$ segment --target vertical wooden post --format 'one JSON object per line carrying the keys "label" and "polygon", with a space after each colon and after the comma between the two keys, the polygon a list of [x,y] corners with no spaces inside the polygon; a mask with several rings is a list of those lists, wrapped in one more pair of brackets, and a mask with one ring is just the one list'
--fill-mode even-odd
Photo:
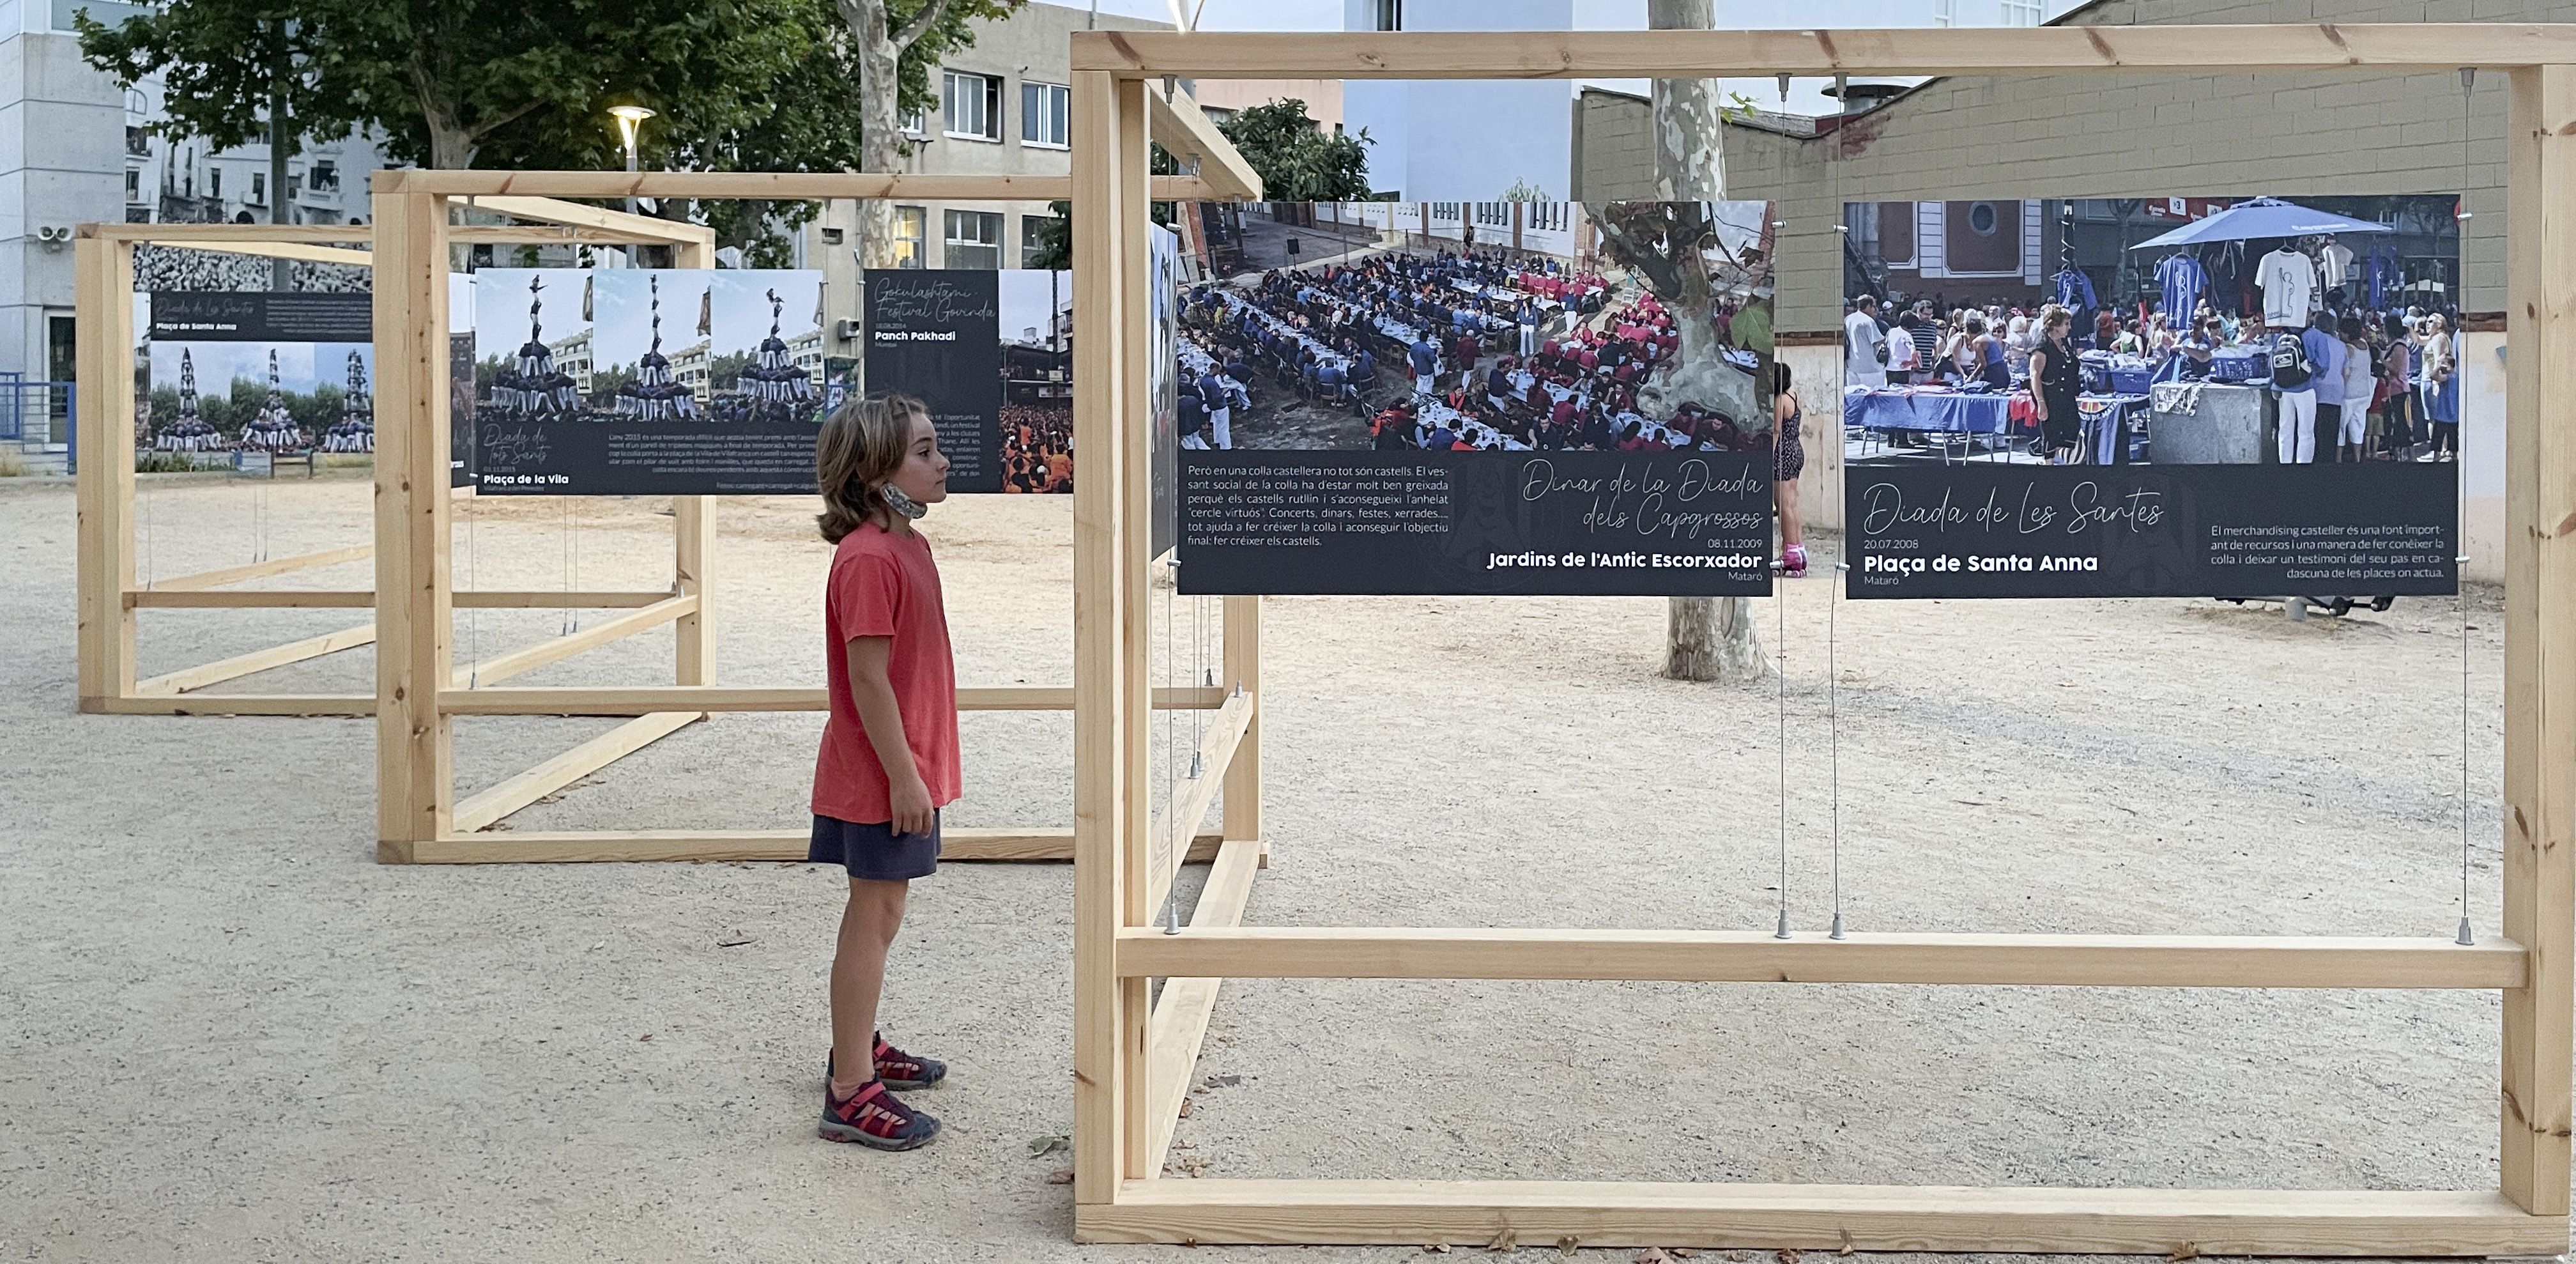
{"label": "vertical wooden post", "polygon": [[377,352],[378,443],[375,463],[379,861],[410,863],[415,843],[436,839],[452,826],[454,797],[450,722],[437,701],[452,671],[447,313],[448,238],[446,198],[404,191],[402,171],[375,172],[373,325]]}
{"label": "vertical wooden post", "polygon": [[76,300],[76,545],[78,597],[78,702],[82,712],[105,712],[111,700],[131,694],[135,686],[135,616],[122,595],[135,585],[133,335],[133,245],[129,242],[84,235],[75,242]]}
{"label": "vertical wooden post", "polygon": [[2569,1211],[2572,1011],[2576,1011],[2576,920],[2576,657],[2576,66],[2543,66],[2512,72],[2509,123],[2506,614],[2502,931],[2529,953],[2528,985],[2503,993],[2500,1180],[2505,1194],[2532,1215],[2563,1216]]}
{"label": "vertical wooden post", "polygon": [[1142,628],[1141,587],[1130,588],[1125,558],[1127,510],[1121,344],[1123,290],[1118,85],[1108,73],[1086,72],[1073,75],[1075,379],[1076,428],[1088,456],[1075,485],[1074,685],[1075,697],[1075,1077],[1074,1146],[1078,1236],[1081,1208],[1110,1204],[1124,1174],[1128,1047],[1122,1038],[1143,1016],[1129,1014],[1131,990],[1121,985],[1116,968],[1116,937],[1137,897],[1128,890],[1142,879],[1129,863],[1128,838],[1141,831],[1140,798],[1130,791],[1129,751],[1144,735],[1141,717],[1132,719],[1127,696],[1145,684],[1143,671],[1130,680],[1128,643]]}
{"label": "vertical wooden post", "polygon": [[1252,716],[1226,772],[1223,790],[1222,832],[1225,840],[1259,840],[1262,836],[1262,763],[1261,748],[1262,704],[1260,671],[1261,597],[1248,595],[1223,598],[1223,630],[1224,682],[1252,697]]}
{"label": "vertical wooden post", "polygon": [[[1151,769],[1150,765],[1152,500],[1151,310],[1144,288],[1151,267],[1148,105],[1144,81],[1132,79],[1116,82],[1115,214],[1118,418],[1110,443],[1092,449],[1112,451],[1120,465],[1121,515],[1118,564],[1122,591],[1131,594],[1121,617],[1122,682],[1118,702],[1127,737],[1121,753],[1121,794],[1131,806],[1122,822],[1121,926],[1141,926],[1149,923]],[[1151,1138],[1150,981],[1141,977],[1119,979],[1119,1035],[1124,1055],[1120,1121],[1121,1171],[1131,1179],[1159,1174],[1160,1156],[1146,1153]]]}
{"label": "vertical wooden post", "polygon": [[[675,539],[675,589],[682,594],[694,594],[700,599],[697,609],[675,621],[675,683],[685,685],[713,684],[715,645],[711,621],[712,595],[706,582],[715,541],[715,500],[705,496],[672,497]],[[690,242],[675,245],[675,265],[680,268],[714,268],[712,243]]]}

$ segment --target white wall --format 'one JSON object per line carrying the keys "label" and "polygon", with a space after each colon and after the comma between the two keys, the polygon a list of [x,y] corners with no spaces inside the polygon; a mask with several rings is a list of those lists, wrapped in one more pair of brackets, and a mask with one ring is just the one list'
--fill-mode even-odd
{"label": "white wall", "polygon": [[[1369,168],[1372,187],[1411,200],[1492,199],[1521,181],[1559,199],[1569,195],[1572,151],[1571,111],[1574,86],[1566,81],[1351,81],[1345,87],[1344,122],[1347,133],[1366,128],[1371,140]],[[1404,0],[1404,28],[1417,31],[1564,31],[1573,29],[1573,0]],[[1345,30],[1375,30],[1377,0],[1345,0]]]}

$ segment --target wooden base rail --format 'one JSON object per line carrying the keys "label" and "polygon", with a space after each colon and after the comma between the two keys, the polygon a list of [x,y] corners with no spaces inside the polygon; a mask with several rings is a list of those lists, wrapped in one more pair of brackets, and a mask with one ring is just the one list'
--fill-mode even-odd
{"label": "wooden base rail", "polygon": [[[802,861],[807,855],[811,830],[674,830],[525,831],[521,830],[455,834],[411,844],[407,855],[380,842],[380,858],[388,863],[461,864],[710,861]],[[1071,828],[943,828],[942,862],[1063,862],[1074,857]],[[1212,833],[1195,837],[1187,859],[1200,863],[1218,858],[1222,838]]]}
{"label": "wooden base rail", "polygon": [[303,661],[374,643],[375,631],[373,622],[168,673],[138,682],[132,691],[138,695],[166,695],[182,693]]}
{"label": "wooden base rail", "polygon": [[[822,688],[682,685],[614,688],[536,688],[514,687],[440,691],[437,710],[450,715],[640,715],[663,711],[752,712],[825,711],[825,692]],[[1068,687],[960,688],[959,709],[967,711],[1071,711],[1073,691]],[[1156,688],[1154,704],[1157,708],[1213,710],[1222,707],[1230,693],[1223,687]]]}
{"label": "wooden base rail", "polygon": [[1858,934],[1836,942],[1817,932],[1784,941],[1764,932],[1446,928],[1334,928],[1267,926],[1164,932],[1130,927],[1118,935],[1117,973],[1122,977],[1391,978],[2006,985],[2027,986],[2411,989],[2518,989],[2527,985],[2529,958],[2521,944],[2499,938],[2464,947],[2445,939],[2090,935]]}
{"label": "wooden base rail", "polygon": [[[122,603],[128,608],[204,609],[209,608],[374,608],[376,594],[371,590],[274,589],[270,590],[175,590],[157,587],[125,590]],[[490,590],[454,593],[455,608],[617,609],[647,607],[678,595],[669,590],[649,591]]]}
{"label": "wooden base rail", "polygon": [[83,700],[82,711],[92,714],[219,717],[261,716],[332,718],[370,717],[376,713],[376,699],[371,695],[341,694],[194,694],[137,695]]}
{"label": "wooden base rail", "polygon": [[1519,1246],[1735,1248],[1884,1251],[2101,1252],[2175,1258],[2245,1254],[2321,1256],[2560,1255],[2568,1246],[2564,1215],[2528,1215],[2498,1192],[2275,1191],[1598,1182],[1147,1179],[1123,1182],[1113,1203],[1076,1206],[1076,1236],[1084,1242],[1295,1243],[1486,1246],[1508,1236]]}

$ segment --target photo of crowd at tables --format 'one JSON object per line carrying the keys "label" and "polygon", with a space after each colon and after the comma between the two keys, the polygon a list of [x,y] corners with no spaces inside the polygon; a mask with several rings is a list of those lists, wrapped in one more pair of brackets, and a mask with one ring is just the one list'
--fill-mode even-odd
{"label": "photo of crowd at tables", "polygon": [[1004,395],[997,422],[1003,493],[1071,493],[1073,473],[1072,438],[1073,421],[1071,327],[1071,272],[1008,268],[997,273],[999,322]]}
{"label": "photo of crowd at tables", "polygon": [[2460,411],[2459,202],[2449,194],[2363,197],[2038,200],[1852,203],[1845,206],[1844,402],[1846,463],[1875,464],[1967,460],[2072,464],[2231,464],[2457,460]]}
{"label": "photo of crowd at tables", "polygon": [[1314,211],[1369,230],[1345,232],[1336,245],[1283,266],[1193,286],[1184,295],[1179,352],[1181,446],[1196,449],[1747,451],[1771,448],[1769,389],[1757,370],[1771,353],[1771,224],[1768,203],[1504,203],[1353,203]]}

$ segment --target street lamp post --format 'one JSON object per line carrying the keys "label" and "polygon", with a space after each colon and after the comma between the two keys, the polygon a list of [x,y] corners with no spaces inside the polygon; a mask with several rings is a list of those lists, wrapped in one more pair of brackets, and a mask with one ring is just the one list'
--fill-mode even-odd
{"label": "street lamp post", "polygon": [[[638,135],[641,123],[655,116],[655,111],[639,105],[623,104],[610,107],[609,112],[618,122],[625,155],[625,170],[630,174],[639,172]],[[630,193],[623,201],[623,209],[630,214],[637,212],[637,199]],[[630,246],[627,251],[630,265],[637,264],[637,248]]]}

